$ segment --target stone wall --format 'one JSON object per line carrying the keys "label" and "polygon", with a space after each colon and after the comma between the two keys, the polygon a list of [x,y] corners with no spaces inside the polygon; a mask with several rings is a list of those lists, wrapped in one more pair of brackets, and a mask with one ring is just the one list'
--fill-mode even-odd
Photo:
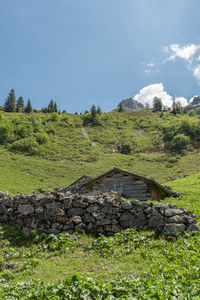
{"label": "stone wall", "polygon": [[177,206],[164,203],[147,203],[136,200],[128,201],[123,199],[116,193],[104,193],[98,196],[89,196],[76,194],[56,192],[50,192],[45,194],[31,195],[20,195],[12,197],[3,192],[0,192],[0,222],[14,225],[23,230],[26,235],[33,229],[37,229],[43,232],[52,233],[58,233],[64,231],[71,233],[75,231],[90,233],[96,235],[102,234],[111,235],[126,228],[135,227],[141,230],[151,230],[168,235],[174,235],[185,230],[199,230],[199,227],[196,225],[197,221],[194,213],[175,207]]}

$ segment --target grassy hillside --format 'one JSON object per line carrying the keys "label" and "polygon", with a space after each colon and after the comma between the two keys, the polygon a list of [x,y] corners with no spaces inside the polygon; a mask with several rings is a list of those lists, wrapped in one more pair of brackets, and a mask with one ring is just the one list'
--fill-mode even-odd
{"label": "grassy hillside", "polygon": [[[193,233],[186,233],[178,238],[176,242],[172,240],[166,240],[162,237],[156,238],[152,232],[137,232],[133,229],[128,229],[112,237],[103,237],[95,238],[88,236],[77,236],[77,239],[71,239],[67,234],[51,235],[40,234],[33,232],[31,237],[27,238],[20,232],[9,226],[1,225],[0,230],[0,280],[1,284],[0,291],[0,299],[132,299],[199,299],[200,293],[200,245],[199,232]],[[192,210],[196,213],[199,223],[200,221],[200,187],[199,183],[200,173],[169,183],[178,191],[184,193],[183,197],[177,199],[169,198],[167,201]]]}
{"label": "grassy hillside", "polygon": [[[181,115],[173,115],[167,112],[162,114],[149,111],[128,113],[119,113],[115,112],[98,115],[92,120],[90,114],[80,116],[71,114],[52,114],[34,113],[30,114],[18,113],[0,113],[0,190],[6,190],[12,193],[30,193],[39,188],[52,189],[56,186],[64,187],[85,173],[93,177],[113,167],[117,167],[163,182],[179,178],[186,174],[192,174],[200,170],[199,142],[200,138],[200,121],[197,116]],[[174,137],[181,134],[188,138],[187,143],[182,145],[180,149],[174,149]]]}
{"label": "grassy hillside", "polygon": [[[2,113],[0,119],[0,190],[7,190],[11,193],[30,193],[39,188],[52,189],[56,186],[64,187],[83,174],[94,176],[115,166],[166,183],[179,192],[183,193],[183,197],[176,199],[170,198],[165,200],[195,212],[200,223],[200,172],[199,135],[199,118],[186,115],[182,116],[174,116],[168,113],[162,115],[146,111],[136,113],[112,113],[99,115],[91,122],[91,115],[82,116],[66,114],[10,114]],[[33,231],[31,237],[25,237],[20,230],[1,224],[0,229],[0,299],[123,299],[200,299],[200,246],[199,233],[185,233],[176,240],[166,240],[162,237],[156,238],[152,232],[137,232],[133,229],[126,230],[112,237],[70,236],[65,233],[57,235],[46,235]],[[184,135],[181,148],[174,148],[176,135]],[[183,175],[194,174],[194,175],[181,178]],[[125,154],[120,152],[130,152]]]}

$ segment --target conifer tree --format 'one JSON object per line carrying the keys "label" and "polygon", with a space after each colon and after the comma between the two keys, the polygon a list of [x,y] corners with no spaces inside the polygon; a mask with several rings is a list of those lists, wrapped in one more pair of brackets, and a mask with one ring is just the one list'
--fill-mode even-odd
{"label": "conifer tree", "polygon": [[90,112],[91,112],[91,116],[94,117],[96,116],[97,112],[95,105],[92,105]]}
{"label": "conifer tree", "polygon": [[19,110],[24,109],[24,101],[22,96],[20,96],[17,101],[17,111],[21,111]]}
{"label": "conifer tree", "polygon": [[25,109],[26,114],[27,113],[31,113],[32,112],[32,108],[30,99],[28,99],[27,105]]}
{"label": "conifer tree", "polygon": [[54,112],[58,112],[57,105],[55,101],[54,104]]}
{"label": "conifer tree", "polygon": [[123,112],[124,110],[122,105],[121,102],[118,108],[118,112]]}
{"label": "conifer tree", "polygon": [[16,103],[15,90],[13,89],[12,88],[6,100],[5,101],[4,106],[4,110],[7,112],[15,112],[16,108]]}
{"label": "conifer tree", "polygon": [[50,113],[54,112],[54,102],[52,99],[49,103],[48,108],[48,112]]}
{"label": "conifer tree", "polygon": [[20,112],[20,107],[18,101],[16,107],[16,112]]}
{"label": "conifer tree", "polygon": [[162,103],[162,100],[160,98],[156,97],[154,97],[153,102],[153,111],[156,112],[160,111],[161,113],[163,105]]}
{"label": "conifer tree", "polygon": [[99,105],[97,109],[97,114],[102,114],[102,111]]}

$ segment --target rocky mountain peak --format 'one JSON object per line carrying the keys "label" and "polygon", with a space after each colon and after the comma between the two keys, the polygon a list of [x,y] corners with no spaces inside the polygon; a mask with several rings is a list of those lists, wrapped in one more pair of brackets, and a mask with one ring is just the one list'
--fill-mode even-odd
{"label": "rocky mountain peak", "polygon": [[121,104],[123,109],[125,111],[134,111],[141,110],[145,109],[144,105],[140,103],[132,98],[127,98],[129,99],[125,99],[121,101],[118,105],[118,109],[120,106]]}

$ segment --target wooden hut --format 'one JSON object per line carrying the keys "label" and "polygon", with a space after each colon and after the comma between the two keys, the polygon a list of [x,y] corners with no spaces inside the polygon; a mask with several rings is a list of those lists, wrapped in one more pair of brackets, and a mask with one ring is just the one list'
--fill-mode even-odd
{"label": "wooden hut", "polygon": [[141,176],[124,171],[117,168],[115,168],[99,176],[94,179],[90,180],[83,185],[88,191],[89,194],[99,194],[105,192],[116,191],[121,193],[124,197],[129,198],[133,198],[144,201],[150,199],[154,200],[158,200],[162,199],[171,195],[169,191],[161,185],[155,181]]}

